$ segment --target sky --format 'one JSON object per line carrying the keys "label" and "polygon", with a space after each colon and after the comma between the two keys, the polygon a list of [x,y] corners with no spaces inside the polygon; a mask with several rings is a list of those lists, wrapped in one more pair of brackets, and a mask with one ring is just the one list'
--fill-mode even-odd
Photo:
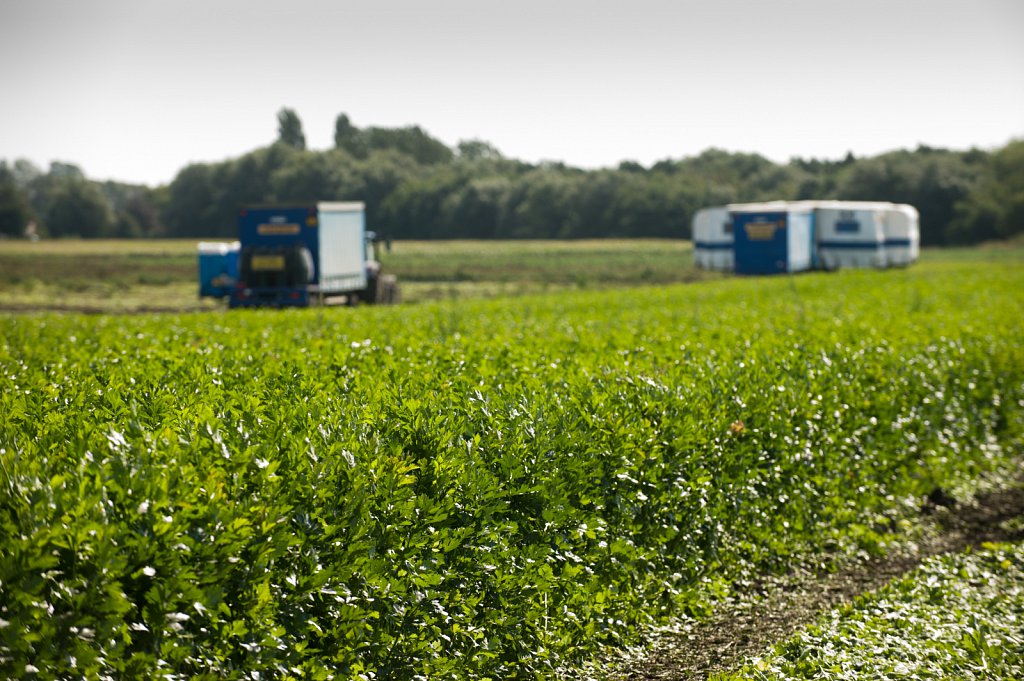
{"label": "sky", "polygon": [[186,164],[219,162],[270,144],[277,138],[277,112],[286,106],[299,114],[310,149],[331,148],[336,117],[345,112],[356,127],[418,126],[450,146],[471,138],[489,142],[506,156],[529,162],[558,161],[582,168],[613,167],[626,160],[644,164],[693,156],[708,148],[757,153],[782,164],[792,157],[838,159],[851,152],[860,157],[919,146],[995,149],[1024,134],[1024,0],[501,0],[5,0],[0,7],[0,160],[28,159],[45,171],[53,160],[78,165],[92,179],[156,185],[170,182]]}

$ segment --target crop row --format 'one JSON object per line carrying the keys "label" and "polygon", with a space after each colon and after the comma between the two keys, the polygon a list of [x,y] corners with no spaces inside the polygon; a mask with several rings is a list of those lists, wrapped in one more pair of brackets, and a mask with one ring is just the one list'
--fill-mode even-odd
{"label": "crop row", "polygon": [[737,576],[756,570],[776,570],[850,547],[873,548],[912,500],[939,486],[949,489],[1019,455],[1024,384],[1024,351],[1019,344],[1024,274],[1010,266],[960,264],[884,273],[858,272],[641,290],[367,310],[318,310],[140,317],[24,316],[0,319],[0,675],[19,676],[32,667],[45,676],[240,676],[255,672],[294,678],[505,678],[547,674],[604,644],[628,640],[642,625],[682,614],[700,616]]}
{"label": "crop row", "polygon": [[847,605],[827,613],[820,622],[780,644],[763,657],[750,661],[735,673],[720,676],[717,681],[805,679],[874,681],[894,678],[967,679],[1018,679],[1024,677],[1024,643],[1020,624],[1024,614],[1024,544],[986,544],[976,553],[934,557],[918,569],[874,594],[866,595]]}

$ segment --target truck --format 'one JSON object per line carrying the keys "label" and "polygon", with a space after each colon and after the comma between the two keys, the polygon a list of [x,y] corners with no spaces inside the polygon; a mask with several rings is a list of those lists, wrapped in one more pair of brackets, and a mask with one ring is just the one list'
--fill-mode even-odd
{"label": "truck", "polygon": [[240,207],[237,218],[238,240],[231,244],[199,243],[200,297],[227,298],[229,307],[301,307],[318,304],[396,303],[399,295],[396,277],[381,272],[379,256],[380,240],[365,227],[365,205],[360,202],[320,202],[313,204],[257,205]]}

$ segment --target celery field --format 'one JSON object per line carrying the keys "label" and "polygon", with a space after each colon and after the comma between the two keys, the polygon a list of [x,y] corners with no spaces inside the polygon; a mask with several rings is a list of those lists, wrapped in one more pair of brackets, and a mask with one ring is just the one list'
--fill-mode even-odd
{"label": "celery field", "polygon": [[934,259],[904,270],[721,280],[618,290],[577,290],[505,299],[427,302],[405,307],[134,315],[0,315],[0,677],[81,677],[421,679],[547,678],[674,616],[704,617],[736,580],[797,565],[824,565],[842,554],[877,550],[930,491],[967,489],[984,472],[1015,463],[1024,443],[1024,269],[1015,258],[989,262]]}

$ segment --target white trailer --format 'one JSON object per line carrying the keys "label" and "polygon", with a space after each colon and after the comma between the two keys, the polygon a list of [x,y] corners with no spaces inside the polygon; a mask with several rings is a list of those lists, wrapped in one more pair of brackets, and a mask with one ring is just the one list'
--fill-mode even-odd
{"label": "white trailer", "polygon": [[731,272],[734,268],[734,243],[731,218],[727,207],[720,206],[701,209],[694,216],[692,222],[692,232],[694,247],[694,258],[696,266],[706,269]]}
{"label": "white trailer", "polygon": [[919,258],[920,248],[919,217],[918,212],[913,206],[906,204],[893,204],[886,214],[885,227],[885,254],[886,266],[905,266],[914,262]]}
{"label": "white trailer", "polygon": [[813,203],[815,215],[816,246],[819,266],[824,269],[853,268],[877,268],[886,266],[886,244],[885,223],[892,204],[880,202],[821,201]]}
{"label": "white trailer", "polygon": [[368,242],[366,235],[364,203],[358,202],[321,202],[317,204],[318,220],[319,272],[316,278],[318,287],[315,291],[327,296],[365,290],[368,282],[367,264],[373,260],[373,254],[368,252]]}

